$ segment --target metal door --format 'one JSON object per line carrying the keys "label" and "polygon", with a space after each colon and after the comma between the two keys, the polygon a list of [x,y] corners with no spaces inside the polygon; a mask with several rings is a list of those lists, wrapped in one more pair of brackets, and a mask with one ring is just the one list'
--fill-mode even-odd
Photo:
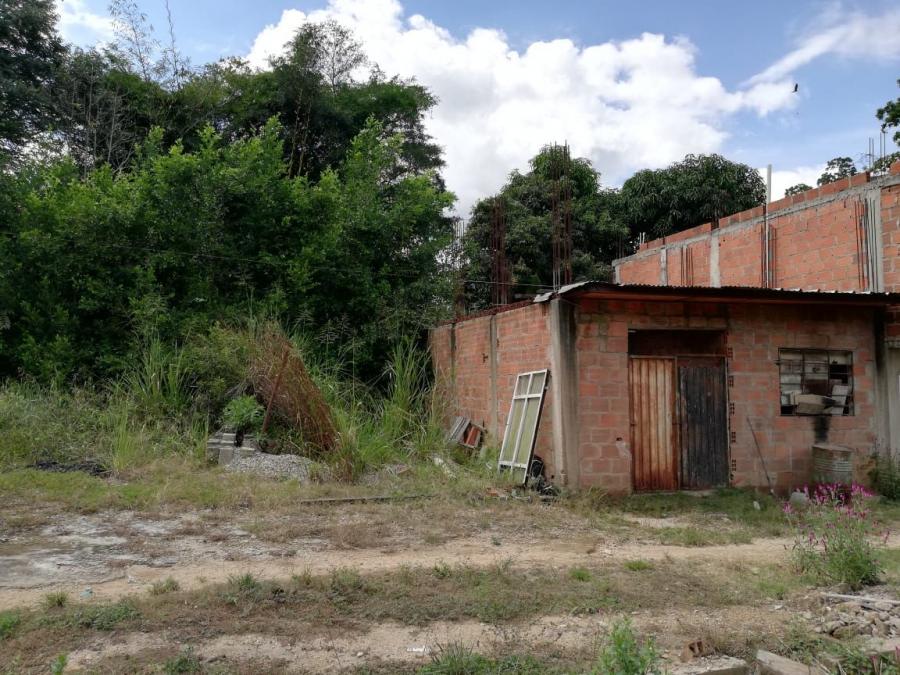
{"label": "metal door", "polygon": [[724,360],[719,358],[683,357],[677,360],[678,378],[678,410],[680,458],[680,484],[683,489],[703,489],[727,485],[729,476],[728,455],[726,380]]}
{"label": "metal door", "polygon": [[630,385],[630,409],[632,436],[633,472],[635,490],[674,490],[678,488],[678,460],[676,426],[675,421],[676,407],[675,358],[657,357],[630,357],[629,375]]}

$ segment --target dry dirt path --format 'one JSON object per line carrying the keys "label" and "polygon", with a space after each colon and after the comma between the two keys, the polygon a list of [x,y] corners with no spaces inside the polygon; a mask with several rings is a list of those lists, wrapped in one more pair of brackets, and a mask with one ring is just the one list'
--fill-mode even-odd
{"label": "dry dirt path", "polygon": [[[70,556],[62,564],[40,549],[14,554],[16,565],[5,566],[0,554],[0,610],[37,604],[49,591],[64,591],[77,599],[90,587],[90,599],[109,600],[145,591],[154,583],[172,577],[186,590],[226,581],[232,576],[248,573],[263,579],[284,578],[307,572],[321,576],[341,567],[353,568],[363,573],[388,571],[406,566],[430,567],[440,563],[484,567],[510,560],[521,566],[545,566],[568,567],[631,559],[658,560],[668,557],[677,560],[776,562],[785,555],[789,541],[784,539],[761,539],[749,544],[700,547],[685,547],[638,543],[612,544],[599,541],[597,536],[523,542],[499,542],[489,535],[454,540],[444,544],[404,550],[296,550],[291,556],[277,557],[266,554],[237,556],[232,552],[217,556],[214,547],[203,555],[174,559],[149,559],[144,562],[132,562],[127,554],[119,552],[105,554],[95,546],[90,555]],[[108,563],[117,561],[124,564],[109,568]],[[38,571],[29,576],[32,567]]]}
{"label": "dry dirt path", "polygon": [[[252,665],[256,672],[274,671],[326,673],[345,671],[380,662],[424,664],[437,652],[449,645],[460,644],[481,653],[510,652],[527,645],[529,651],[589,651],[598,644],[613,617],[609,614],[580,616],[564,615],[540,616],[515,624],[492,625],[475,621],[437,622],[421,627],[386,622],[361,630],[335,629],[333,635],[302,640],[267,634],[228,634],[190,644],[193,654],[205,662],[221,660]],[[791,620],[790,612],[761,608],[735,606],[719,609],[640,612],[635,612],[630,617],[638,629],[665,635],[660,645],[668,661],[677,663],[681,645],[702,635],[721,633],[723,626],[739,626],[746,634],[775,635]],[[182,644],[175,633],[128,633],[113,637],[103,636],[69,655],[67,671],[87,670],[115,658],[159,655],[160,659],[177,653]]]}

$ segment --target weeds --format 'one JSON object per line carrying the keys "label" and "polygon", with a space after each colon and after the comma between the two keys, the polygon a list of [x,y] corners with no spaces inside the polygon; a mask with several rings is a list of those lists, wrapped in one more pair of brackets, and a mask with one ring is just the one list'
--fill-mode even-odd
{"label": "weeds", "polygon": [[6,639],[12,636],[16,629],[21,624],[21,618],[18,612],[10,611],[0,612],[0,640]]}
{"label": "weeds", "polygon": [[654,567],[652,563],[648,561],[640,559],[626,561],[624,564],[625,569],[629,571],[645,571],[650,570]]}
{"label": "weeds", "polygon": [[423,667],[417,672],[421,675],[542,675],[548,672],[545,666],[530,656],[514,656],[498,659],[491,659],[475,653],[464,645],[453,643],[439,649],[432,657],[431,663]]}
{"label": "weeds", "polygon": [[180,583],[172,577],[167,577],[166,579],[155,582],[150,586],[149,593],[152,595],[162,595],[180,590]]}
{"label": "weeds", "polygon": [[192,647],[186,647],[179,655],[165,662],[162,669],[165,675],[179,675],[189,673],[198,673],[202,672],[202,666],[200,660],[194,653]]}
{"label": "weeds", "polygon": [[128,601],[121,601],[113,604],[86,605],[78,607],[66,615],[50,620],[51,624],[61,623],[68,626],[103,631],[110,631],[120,623],[129,620],[138,618],[140,614],[134,604]]}
{"label": "weeds", "polygon": [[892,451],[887,451],[886,453],[880,454],[876,457],[875,466],[872,472],[872,477],[875,490],[885,498],[892,501],[896,501],[900,500],[900,464],[894,456]]}
{"label": "weeds", "polygon": [[68,603],[69,598],[67,593],[62,591],[58,591],[54,592],[50,592],[44,596],[43,604],[44,608],[49,610],[54,609],[64,608]]}
{"label": "weeds", "polygon": [[657,675],[662,672],[660,666],[660,657],[652,640],[640,641],[636,636],[629,620],[625,619],[617,622],[611,627],[610,632],[599,654],[596,665],[592,672],[597,675]]}
{"label": "weeds", "polygon": [[853,590],[877,582],[881,566],[872,538],[879,536],[886,537],[872,518],[865,502],[873,495],[860,486],[819,485],[809,495],[809,504],[799,512],[789,503],[784,506],[785,513],[795,526],[794,561],[801,573],[821,583],[835,583],[846,584]]}
{"label": "weeds", "polygon": [[583,568],[576,567],[571,569],[569,573],[570,577],[574,580],[584,582],[590,581],[591,575],[589,571]]}
{"label": "weeds", "polygon": [[50,665],[50,669],[51,675],[62,675],[65,671],[68,664],[68,656],[65,654],[59,654]]}

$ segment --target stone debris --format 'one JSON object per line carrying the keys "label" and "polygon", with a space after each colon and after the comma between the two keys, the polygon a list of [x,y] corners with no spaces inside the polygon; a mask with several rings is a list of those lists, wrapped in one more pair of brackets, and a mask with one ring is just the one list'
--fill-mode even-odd
{"label": "stone debris", "polygon": [[314,462],[308,458],[289,454],[277,455],[260,452],[257,452],[236,458],[225,466],[226,470],[234,472],[250,473],[269,478],[275,478],[294,479],[300,482],[309,482],[310,467]]}
{"label": "stone debris", "polygon": [[900,607],[893,598],[879,597],[870,593],[866,596],[842,595],[838,597],[827,594],[822,596],[821,610],[816,617],[810,612],[805,612],[803,617],[814,621],[813,630],[818,633],[830,635],[838,639],[848,639],[860,636],[868,636],[880,638],[900,636]]}

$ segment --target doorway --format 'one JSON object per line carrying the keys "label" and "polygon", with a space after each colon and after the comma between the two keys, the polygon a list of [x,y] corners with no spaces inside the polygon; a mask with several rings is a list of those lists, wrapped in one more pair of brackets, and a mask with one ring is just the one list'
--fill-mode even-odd
{"label": "doorway", "polygon": [[[726,368],[724,354],[705,353],[663,355],[667,348],[679,351],[720,351],[724,351],[724,335],[711,331],[645,331],[654,335],[643,335],[630,341],[630,351],[651,351],[651,354],[631,354],[629,360],[630,414],[634,488],[638,491],[704,489],[727,485],[729,476],[728,451]],[[670,341],[664,333],[673,334]],[[703,333],[692,337],[690,333]]]}

